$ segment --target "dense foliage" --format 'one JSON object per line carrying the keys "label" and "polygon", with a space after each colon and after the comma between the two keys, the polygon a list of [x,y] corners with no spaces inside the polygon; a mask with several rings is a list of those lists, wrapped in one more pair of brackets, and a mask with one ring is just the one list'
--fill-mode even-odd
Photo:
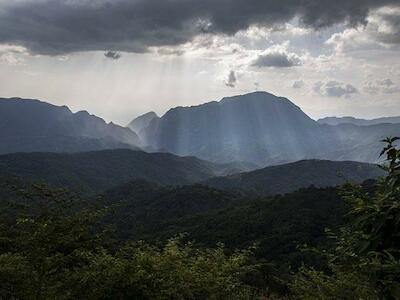
{"label": "dense foliage", "polygon": [[200,185],[184,186],[162,186],[144,181],[133,181],[93,197],[82,197],[63,189],[53,189],[44,184],[32,184],[22,179],[10,177],[0,179],[0,299],[256,299],[261,295],[280,294],[280,297],[302,299],[400,299],[400,246],[399,242],[400,212],[400,150],[396,149],[396,138],[386,140],[387,146],[383,151],[388,163],[384,168],[389,176],[377,182],[369,181],[360,186],[347,184],[340,188],[319,188],[311,187],[288,194],[271,197],[260,197],[241,192],[223,191]]}
{"label": "dense foliage", "polygon": [[12,175],[37,182],[43,181],[56,187],[61,187],[87,194],[96,194],[133,180],[142,179],[166,185],[190,184],[207,179],[213,176],[224,174],[236,169],[228,166],[218,165],[192,157],[180,157],[167,153],[150,153],[125,149],[108,150],[74,153],[15,153],[0,155],[0,175]]}
{"label": "dense foliage", "polygon": [[[100,210],[81,208],[81,202],[76,206],[69,196],[65,197],[65,192],[60,190],[55,191],[39,186],[34,186],[28,190],[20,191],[30,198],[23,196],[17,201],[2,206],[1,213],[2,222],[0,229],[0,299],[192,299],[249,299],[254,291],[242,280],[247,274],[252,272],[255,266],[249,266],[250,252],[244,251],[226,254],[222,246],[212,249],[196,249],[189,243],[183,243],[179,238],[169,239],[163,247],[151,246],[143,242],[129,242],[117,247],[107,236],[107,230],[99,227],[99,219],[108,212],[104,209]],[[29,200],[40,199],[40,206],[30,204]],[[10,216],[9,212],[17,212]]]}
{"label": "dense foliage", "polygon": [[[62,298],[60,292],[66,299],[78,297],[90,299],[131,298],[135,295],[139,299],[169,299],[226,299],[231,294],[233,299],[241,299],[256,291],[285,293],[291,265],[298,265],[303,260],[318,265],[316,255],[305,255],[297,248],[297,244],[308,243],[317,245],[326,243],[322,230],[327,226],[334,227],[342,222],[344,208],[335,188],[317,189],[312,187],[290,194],[269,199],[251,199],[248,195],[232,192],[226,192],[199,185],[178,187],[164,187],[142,181],[136,181],[112,190],[88,201],[81,199],[76,195],[61,189],[50,189],[41,184],[32,185],[16,178],[2,179],[0,186],[1,206],[0,255],[0,291],[2,295],[24,299]],[[187,232],[177,240],[169,238],[183,232]],[[242,252],[235,249],[254,249]]]}
{"label": "dense foliage", "polygon": [[229,190],[244,190],[263,195],[272,195],[290,192],[313,185],[319,187],[339,186],[346,181],[360,183],[367,179],[375,178],[385,174],[377,165],[346,161],[307,160],[268,167],[250,172],[237,173],[252,167],[240,163],[216,164],[198,159],[194,157],[180,157],[167,153],[149,153],[122,149],[77,153],[13,153],[0,156],[0,175],[8,176],[12,175],[36,182],[42,181],[55,187],[63,187],[86,195],[104,192],[135,180],[144,180],[162,185],[186,185],[198,183],[220,189]]}
{"label": "dense foliage", "polygon": [[343,226],[338,233],[329,233],[335,242],[334,247],[328,249],[324,254],[328,260],[329,272],[322,272],[314,269],[304,268],[297,277],[292,287],[298,298],[307,299],[400,299],[400,150],[396,149],[395,143],[399,138],[389,138],[384,141],[388,144],[381,153],[386,156],[388,164],[383,168],[388,172],[388,176],[378,184],[377,189],[366,193],[358,187],[348,186],[343,191],[344,198],[350,205],[350,222]]}
{"label": "dense foliage", "polygon": [[247,172],[221,177],[214,177],[205,181],[204,184],[217,188],[224,189],[240,189],[253,192],[264,195],[271,195],[282,194],[295,191],[301,188],[306,188],[312,185],[319,187],[329,187],[338,186],[348,182],[358,184],[368,179],[373,179],[384,175],[384,171],[380,169],[378,165],[358,162],[346,161],[335,161],[308,159],[279,165],[269,166],[265,168]]}

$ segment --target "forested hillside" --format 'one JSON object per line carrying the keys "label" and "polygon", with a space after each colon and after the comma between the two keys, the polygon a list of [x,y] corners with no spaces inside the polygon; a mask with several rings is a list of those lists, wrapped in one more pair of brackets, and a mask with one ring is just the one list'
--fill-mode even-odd
{"label": "forested hillside", "polygon": [[346,182],[357,183],[361,183],[366,180],[375,178],[384,175],[384,171],[376,165],[371,164],[347,161],[307,160],[303,160],[297,162],[274,166],[248,172],[234,174],[227,176],[211,178],[203,182],[206,185],[222,189],[239,189],[249,191],[260,194],[271,195],[286,193],[311,186],[320,187],[325,187],[341,185]]}
{"label": "forested hillside", "polygon": [[387,156],[386,178],[367,181],[360,186],[348,184],[337,188],[321,188],[311,187],[283,195],[268,197],[242,192],[220,190],[200,185],[176,186],[163,186],[141,180],[131,181],[94,196],[88,196],[58,188],[49,188],[45,183],[37,184],[15,177],[2,177],[0,183],[0,294],[6,298],[31,299],[255,299],[261,297],[308,299],[396,299],[400,273],[397,236],[399,232],[398,202],[400,181],[398,176],[400,151],[395,148],[395,139],[388,139],[384,152]]}
{"label": "forested hillside", "polygon": [[0,175],[7,176],[17,176],[34,182],[43,181],[55,187],[65,187],[76,192],[87,194],[96,194],[137,179],[145,180],[162,185],[184,185],[197,183],[221,189],[234,189],[266,195],[272,195],[294,191],[300,188],[305,188],[313,185],[317,187],[337,186],[347,181],[360,184],[363,180],[375,178],[384,172],[375,165],[348,161],[344,162],[309,160],[275,166],[249,172],[240,173],[250,166],[241,164],[216,164],[193,157],[181,157],[166,153],[149,153],[123,149],[77,153],[19,153],[0,155]]}
{"label": "forested hillside", "polygon": [[233,166],[215,164],[192,157],[180,157],[167,153],[148,153],[141,151],[135,151],[127,149],[121,149],[76,153],[19,153],[0,155],[0,175],[16,176],[33,181],[42,181],[57,187],[65,187],[75,191],[87,193],[96,193],[136,179],[143,179],[164,185],[189,184],[207,179],[211,177],[230,173],[238,170]]}

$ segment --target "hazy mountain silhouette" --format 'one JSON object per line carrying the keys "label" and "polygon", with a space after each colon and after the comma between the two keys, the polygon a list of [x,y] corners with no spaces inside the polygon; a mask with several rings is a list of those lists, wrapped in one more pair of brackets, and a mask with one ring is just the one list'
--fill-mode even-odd
{"label": "hazy mountain silhouette", "polygon": [[384,175],[384,171],[376,165],[349,161],[308,160],[303,160],[297,162],[269,167],[249,172],[235,174],[227,176],[212,178],[203,182],[206,185],[217,188],[224,189],[240,189],[252,191],[258,193],[273,195],[295,191],[301,188],[306,188],[312,185],[316,187],[324,187],[341,185],[346,182],[358,183]]}
{"label": "hazy mountain silhouette", "polygon": [[387,136],[398,136],[400,131],[400,123],[389,123],[387,118],[382,119],[385,123],[373,125],[358,125],[347,123],[335,125],[321,124],[308,117],[302,110],[287,99],[264,92],[256,92],[248,94],[224,98],[220,102],[215,101],[192,107],[175,107],[161,117],[152,112],[136,118],[128,125],[134,130],[109,123],[84,111],[73,113],[65,106],[60,107],[36,100],[14,98],[10,99],[0,99],[0,153],[25,152],[76,152],[122,148],[142,148],[150,151],[167,152],[182,156],[194,156],[217,163],[228,163],[239,171],[307,159],[347,160],[369,162],[377,162],[382,145],[378,142]]}
{"label": "hazy mountain silhouette", "polygon": [[380,158],[380,153],[384,144],[380,141],[388,136],[398,136],[400,132],[400,124],[396,124],[384,123],[375,125],[359,126],[347,123],[334,126],[328,125],[321,125],[326,131],[326,136],[328,136],[332,142],[329,152],[323,153],[318,157],[333,160],[347,160],[369,162],[375,163],[379,161],[380,163],[383,158]]}
{"label": "hazy mountain silhouette", "polygon": [[347,160],[369,162],[377,162],[381,145],[379,141],[389,135],[398,135],[400,131],[400,124],[383,123],[375,125],[363,126],[351,124],[342,124],[335,126],[318,123],[306,115],[302,110],[287,99],[264,92],[253,93],[225,98],[218,102],[211,102],[196,106],[173,108],[160,118],[153,118],[147,127],[142,129],[139,134],[144,144],[155,149],[161,149],[179,155],[193,155],[200,158],[216,162],[231,162],[236,161],[253,163],[262,166],[313,158],[335,160]]}
{"label": "hazy mountain silhouette", "polygon": [[160,149],[179,155],[194,155],[200,158],[218,162],[245,161],[261,165],[266,164],[312,157],[328,149],[328,144],[325,140],[319,124],[307,116],[301,109],[285,98],[275,96],[265,92],[257,92],[249,94],[225,98],[218,102],[212,102],[197,106],[173,108],[158,120],[153,119],[149,126],[140,133],[143,141],[153,148]]}
{"label": "hazy mountain silhouette", "polygon": [[72,152],[105,149],[120,148],[135,148],[140,145],[140,140],[136,134],[129,129],[111,123],[107,124],[104,120],[85,111],[73,113],[65,106],[57,106],[36,100],[15,98],[7,99],[0,98],[0,153],[44,151],[53,152]]}
{"label": "hazy mountain silhouette", "polygon": [[364,126],[381,124],[384,123],[390,123],[394,124],[396,123],[400,123],[400,116],[392,117],[385,117],[373,119],[360,119],[348,116],[349,117],[328,117],[322,118],[318,120],[318,123],[323,124],[332,125],[336,125],[348,123],[356,125]]}
{"label": "hazy mountain silhouette", "polygon": [[130,122],[127,126],[129,128],[133,130],[134,132],[139,133],[145,128],[149,126],[149,125],[153,119],[159,119],[158,115],[154,112],[150,112],[136,118]]}

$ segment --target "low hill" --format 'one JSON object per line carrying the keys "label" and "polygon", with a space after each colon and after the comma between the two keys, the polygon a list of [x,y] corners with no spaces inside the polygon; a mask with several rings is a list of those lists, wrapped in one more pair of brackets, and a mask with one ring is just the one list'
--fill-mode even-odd
{"label": "low hill", "polygon": [[127,149],[108,150],[77,153],[16,153],[0,155],[0,175],[16,176],[34,181],[40,180],[55,186],[66,187],[75,191],[92,192],[99,192],[136,179],[143,179],[160,184],[171,185],[182,184],[189,184],[205,180],[211,177],[229,173],[229,166],[218,165],[192,157],[180,157],[166,153],[148,153],[141,151],[135,151]]}
{"label": "low hill", "polygon": [[348,161],[310,160],[303,160],[296,162],[287,164],[272,166],[250,172],[234,174],[228,176],[212,178],[205,181],[204,184],[213,187],[224,189],[241,189],[269,195],[286,193],[310,186],[321,187],[336,186],[344,183],[347,181],[355,183],[360,183],[365,180],[375,178],[385,174],[377,165],[371,164]]}

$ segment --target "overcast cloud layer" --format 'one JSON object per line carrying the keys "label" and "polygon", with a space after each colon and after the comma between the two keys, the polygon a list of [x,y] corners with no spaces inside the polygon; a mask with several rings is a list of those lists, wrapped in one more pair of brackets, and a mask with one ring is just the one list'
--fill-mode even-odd
{"label": "overcast cloud layer", "polygon": [[[80,0],[0,0],[0,43],[5,43],[21,45],[35,53],[55,55],[78,51],[98,50],[111,51],[145,52],[150,46],[161,46],[182,44],[203,33],[218,33],[231,35],[252,25],[276,26],[297,17],[303,25],[317,29],[344,22],[351,26],[364,23],[370,10],[385,5],[398,3],[398,0],[279,0],[133,0],[94,1]],[[399,36],[387,37],[392,42],[399,43]],[[389,20],[395,23],[399,20]]]}
{"label": "overcast cloud layer", "polygon": [[400,0],[142,0],[0,0],[0,97],[16,97],[35,98],[61,105],[67,105],[74,111],[87,110],[108,120],[126,124],[135,116],[152,110],[161,115],[171,107],[198,104],[256,90],[264,90],[290,99],[313,118],[348,115],[369,118],[400,114]]}

